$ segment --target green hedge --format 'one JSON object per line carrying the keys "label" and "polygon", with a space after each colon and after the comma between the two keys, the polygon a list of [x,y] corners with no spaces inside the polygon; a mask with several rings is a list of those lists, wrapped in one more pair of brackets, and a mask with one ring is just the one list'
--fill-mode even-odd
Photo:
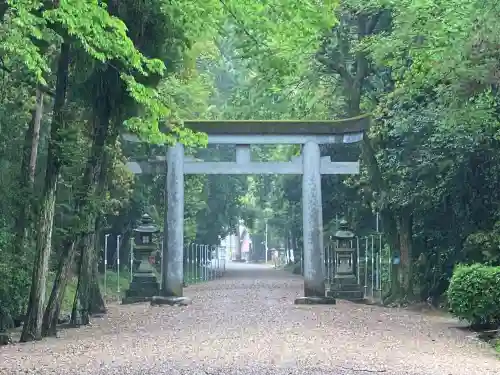
{"label": "green hedge", "polygon": [[500,324],[500,267],[493,267],[480,264],[462,265],[457,266],[453,273],[447,293],[448,302],[451,312],[457,317],[468,322],[473,326],[496,326]]}

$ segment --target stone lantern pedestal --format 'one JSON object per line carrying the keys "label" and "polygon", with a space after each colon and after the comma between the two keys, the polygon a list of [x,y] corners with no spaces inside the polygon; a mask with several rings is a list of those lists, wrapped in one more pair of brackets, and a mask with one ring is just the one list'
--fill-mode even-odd
{"label": "stone lantern pedestal", "polygon": [[150,301],[153,296],[159,295],[160,287],[157,278],[149,261],[152,252],[156,250],[156,246],[153,241],[153,234],[158,232],[158,228],[153,223],[149,215],[145,214],[141,220],[141,224],[138,228],[134,230],[135,234],[134,243],[134,257],[141,262],[133,275],[132,281],[129,288],[126,292],[122,302],[124,304]]}

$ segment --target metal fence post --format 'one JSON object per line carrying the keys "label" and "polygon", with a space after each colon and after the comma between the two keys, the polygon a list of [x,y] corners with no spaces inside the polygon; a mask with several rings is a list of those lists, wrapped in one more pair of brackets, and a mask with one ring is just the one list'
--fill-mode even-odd
{"label": "metal fence post", "polygon": [[190,243],[185,246],[185,259],[186,257],[185,263],[184,278],[186,283],[189,284],[190,282],[190,278],[191,258],[191,253],[192,243]]}
{"label": "metal fence post", "polygon": [[381,269],[384,269],[385,276],[381,274],[381,284],[380,286],[381,292],[384,288],[384,283],[388,281],[387,280],[389,277],[389,272],[390,266],[388,267],[386,271],[385,262],[385,257],[383,253],[384,247],[382,239],[382,234],[379,234],[379,238],[380,258],[380,265]]}
{"label": "metal fence post", "polygon": [[381,275],[380,262],[380,253],[376,253],[376,259],[375,257],[376,263],[376,278],[375,283],[376,289],[379,293],[380,289],[381,291],[380,286]]}
{"label": "metal fence post", "polygon": [[197,283],[198,281],[197,277],[198,259],[197,252],[198,246],[196,243],[192,243],[190,247],[190,256],[191,260],[190,269],[190,279],[192,283]]}
{"label": "metal fence post", "polygon": [[120,241],[121,235],[117,235],[116,247],[117,261],[117,293],[120,293]]}
{"label": "metal fence post", "polygon": [[200,249],[198,244],[195,244],[195,257],[194,272],[194,276],[195,282],[198,282],[199,280],[199,255]]}
{"label": "metal fence post", "polygon": [[108,239],[110,235],[111,234],[105,234],[104,251],[104,296],[105,298],[107,291],[107,273],[108,255]]}
{"label": "metal fence post", "polygon": [[163,238],[162,237],[160,244],[160,250],[161,248],[160,255],[160,290],[163,290],[163,266],[164,268],[163,261],[164,242]]}
{"label": "metal fence post", "polygon": [[364,285],[365,297],[367,296],[368,284],[368,248],[369,250],[368,243],[368,237],[365,237],[365,268],[364,266],[365,280]]}
{"label": "metal fence post", "polygon": [[189,252],[190,244],[184,244],[184,250],[182,266],[183,268],[183,283],[185,284],[189,284],[189,274],[188,276],[189,270]]}
{"label": "metal fence post", "polygon": [[132,283],[133,275],[133,263],[134,257],[133,253],[134,245],[134,240],[132,237],[130,240],[130,277],[130,283]]}
{"label": "metal fence post", "polygon": [[323,250],[323,260],[322,265],[324,278],[325,280],[325,284],[328,284],[329,282],[328,267],[328,244],[325,244]]}
{"label": "metal fence post", "polygon": [[227,255],[227,250],[225,246],[223,249],[223,251],[221,251],[221,256],[222,266],[219,268],[221,268],[221,272],[224,272],[225,270]]}
{"label": "metal fence post", "polygon": [[330,246],[328,243],[324,248],[324,255],[325,253],[323,265],[324,269],[324,273],[326,281],[330,286],[331,282],[331,266],[330,268],[331,259]]}
{"label": "metal fence post", "polygon": [[216,261],[214,258],[216,257],[217,251],[217,247],[216,245],[212,245],[211,247],[210,262],[211,276],[212,280],[215,279],[215,267]]}
{"label": "metal fence post", "polygon": [[208,279],[209,281],[213,280],[212,263],[213,245],[208,245],[208,254],[207,258],[208,274]]}
{"label": "metal fence post", "polygon": [[220,261],[222,253],[221,248],[221,246],[217,246],[216,259],[216,277],[219,277],[220,275]]}
{"label": "metal fence post", "polygon": [[202,245],[201,259],[200,264],[201,262],[201,269],[202,281],[206,281],[207,277],[206,276],[206,259],[207,245]]}
{"label": "metal fence post", "polygon": [[357,275],[357,284],[360,285],[360,244],[359,237],[356,237],[356,257]]}
{"label": "metal fence post", "polygon": [[374,253],[374,237],[373,235],[369,236],[371,237],[371,293],[372,299],[374,296],[374,289],[375,277],[374,270],[375,272],[374,263],[375,258]]}

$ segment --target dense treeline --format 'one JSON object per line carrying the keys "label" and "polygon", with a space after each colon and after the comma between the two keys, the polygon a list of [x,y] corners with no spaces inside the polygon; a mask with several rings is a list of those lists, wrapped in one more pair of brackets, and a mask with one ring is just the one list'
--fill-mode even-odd
{"label": "dense treeline", "polygon": [[[186,118],[233,119],[326,119],[373,113],[372,129],[360,146],[336,146],[322,150],[338,160],[362,160],[362,174],[345,178],[330,178],[324,182],[324,222],[329,229],[337,216],[346,216],[358,235],[373,232],[376,212],[380,214],[384,235],[392,251],[401,255],[401,265],[394,265],[392,288],[385,301],[439,300],[445,293],[455,264],[480,262],[499,267],[499,157],[498,34],[499,6],[493,1],[384,1],[272,1],[267,3],[232,1],[165,1],[99,0],[24,1],[0,0],[0,67],[3,80],[0,89],[0,332],[13,317],[24,317],[23,342],[56,334],[56,324],[67,299],[66,292],[75,278],[72,321],[86,324],[93,313],[105,311],[99,280],[104,234],[122,235],[120,255],[127,260],[130,234],[142,212],[147,211],[161,224],[164,180],[161,176],[133,176],[125,166],[127,158],[145,159],[165,153],[165,144],[177,138],[189,146],[204,146],[204,135],[192,134],[180,125]],[[256,234],[263,232],[265,220],[271,224],[271,236],[275,241],[301,247],[300,185],[295,177],[192,177],[186,180],[186,238],[212,244],[232,229],[241,216]],[[301,151],[295,147],[255,148],[256,157],[285,160]],[[231,150],[211,148],[199,150],[189,147],[190,152],[220,160],[231,154]],[[119,136],[125,132],[136,132],[146,143],[129,145]],[[167,136],[159,130],[166,122],[171,129]]]}

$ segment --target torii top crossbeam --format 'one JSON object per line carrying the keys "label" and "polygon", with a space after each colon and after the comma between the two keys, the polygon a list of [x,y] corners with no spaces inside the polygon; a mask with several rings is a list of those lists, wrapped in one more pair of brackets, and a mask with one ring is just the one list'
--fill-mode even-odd
{"label": "torii top crossbeam", "polygon": [[215,135],[231,134],[238,135],[326,135],[352,133],[361,132],[369,128],[369,115],[363,115],[357,117],[338,120],[185,120],[184,125],[193,130]]}
{"label": "torii top crossbeam", "polygon": [[320,144],[333,143],[343,143],[346,138],[358,135],[354,141],[360,141],[359,137],[369,126],[369,116],[364,115],[358,117],[339,120],[256,120],[190,120],[184,121],[184,126],[195,131],[206,133],[208,137],[208,143],[215,144],[303,144],[310,140]]}

